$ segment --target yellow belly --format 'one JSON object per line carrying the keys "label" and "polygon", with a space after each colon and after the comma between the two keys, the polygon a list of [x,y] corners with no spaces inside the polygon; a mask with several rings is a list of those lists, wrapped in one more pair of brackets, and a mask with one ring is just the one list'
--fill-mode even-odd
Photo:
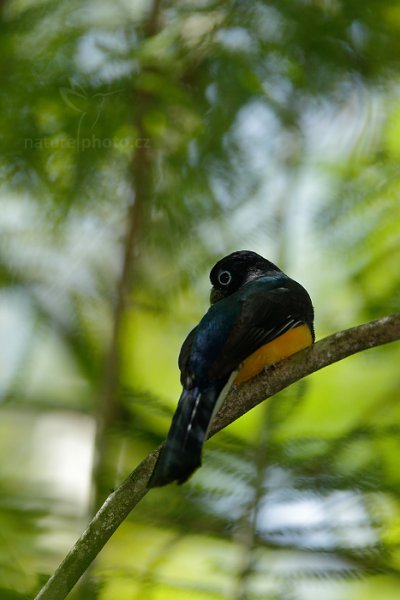
{"label": "yellow belly", "polygon": [[233,383],[240,384],[250,379],[262,371],[265,366],[273,364],[303,349],[312,344],[312,336],[310,330],[307,325],[302,325],[288,331],[271,342],[264,345],[244,360],[240,369]]}

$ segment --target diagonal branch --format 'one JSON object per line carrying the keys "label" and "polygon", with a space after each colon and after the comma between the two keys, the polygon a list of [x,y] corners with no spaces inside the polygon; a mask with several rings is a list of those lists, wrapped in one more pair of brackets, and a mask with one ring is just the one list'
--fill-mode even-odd
{"label": "diagonal branch", "polygon": [[[210,436],[215,434],[255,406],[300,379],[312,373],[355,353],[400,339],[400,312],[332,335],[276,365],[239,387],[231,391],[223,407],[216,417]],[[52,576],[38,594],[35,600],[63,600],[115,531],[132,510],[147,493],[147,483],[154,467],[160,447],[148,455],[130,475],[107,499],[87,528]]]}

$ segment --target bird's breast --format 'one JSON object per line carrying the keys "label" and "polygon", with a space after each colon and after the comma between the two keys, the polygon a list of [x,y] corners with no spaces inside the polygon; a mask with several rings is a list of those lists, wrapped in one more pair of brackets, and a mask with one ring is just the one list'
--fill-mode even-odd
{"label": "bird's breast", "polygon": [[272,341],[265,344],[244,360],[238,373],[233,383],[236,385],[240,384],[254,377],[258,374],[267,366],[275,363],[309,346],[313,343],[312,335],[307,325],[301,325],[291,329]]}

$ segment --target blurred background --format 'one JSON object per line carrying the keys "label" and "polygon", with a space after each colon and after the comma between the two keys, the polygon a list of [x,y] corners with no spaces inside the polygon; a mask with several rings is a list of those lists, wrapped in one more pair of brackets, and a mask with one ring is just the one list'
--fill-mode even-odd
{"label": "blurred background", "polygon": [[[400,309],[400,5],[387,0],[160,1],[1,0],[0,13],[0,599],[30,599],[56,567],[109,492],[165,437],[180,391],[177,358],[182,341],[208,307],[210,267],[224,255],[238,249],[252,249],[271,259],[308,289],[315,305],[317,338]],[[203,466],[186,485],[152,490],[115,534],[70,598],[108,600],[257,600],[398,600],[400,587],[400,465],[399,343],[364,352],[310,376],[252,411],[207,443]]]}

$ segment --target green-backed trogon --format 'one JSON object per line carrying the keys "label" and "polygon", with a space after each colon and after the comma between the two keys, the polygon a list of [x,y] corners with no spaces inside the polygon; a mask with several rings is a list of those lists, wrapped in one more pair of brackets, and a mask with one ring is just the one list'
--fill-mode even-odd
{"label": "green-backed trogon", "polygon": [[314,343],[313,306],[308,293],[303,287],[280,270],[276,265],[252,251],[237,251],[220,260],[209,273],[212,286],[210,301],[212,305],[199,323],[189,334],[183,344],[178,360],[183,390],[169,432],[148,485],[152,487],[165,485],[173,481],[183,484],[201,464],[202,449],[212,420],[223,401],[232,384],[239,384],[256,375],[267,365],[272,364]]}

